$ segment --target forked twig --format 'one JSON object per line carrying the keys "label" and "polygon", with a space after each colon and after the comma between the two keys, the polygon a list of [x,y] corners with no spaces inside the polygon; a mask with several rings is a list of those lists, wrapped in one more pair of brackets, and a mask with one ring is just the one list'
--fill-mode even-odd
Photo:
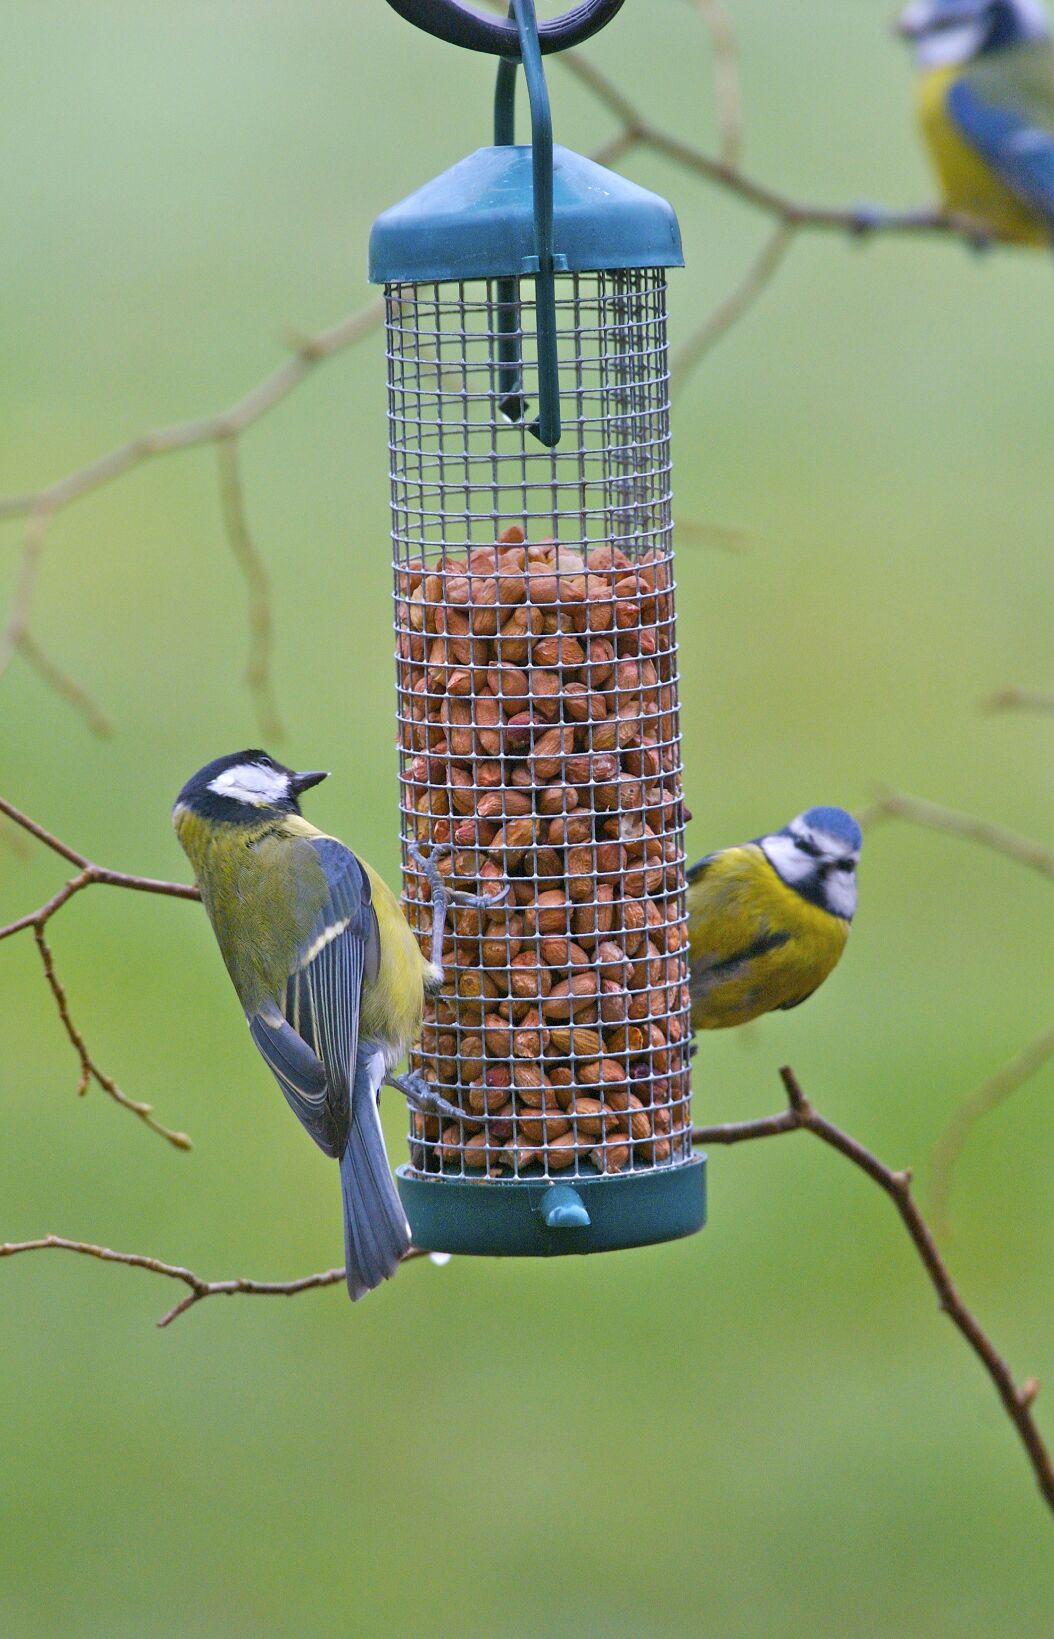
{"label": "forked twig", "polygon": [[937,1295],[939,1304],[984,1366],[1023,1445],[1042,1495],[1054,1513],[1054,1464],[1031,1411],[1040,1386],[1033,1377],[1018,1385],[1010,1368],[961,1297],[942,1258],[933,1235],[911,1194],[912,1171],[890,1169],[862,1144],[820,1114],[806,1098],[790,1066],[779,1071],[788,1099],[788,1109],[777,1115],[739,1123],[693,1129],[694,1143],[727,1145],[801,1130],[809,1132],[844,1156],[873,1180],[893,1202]]}

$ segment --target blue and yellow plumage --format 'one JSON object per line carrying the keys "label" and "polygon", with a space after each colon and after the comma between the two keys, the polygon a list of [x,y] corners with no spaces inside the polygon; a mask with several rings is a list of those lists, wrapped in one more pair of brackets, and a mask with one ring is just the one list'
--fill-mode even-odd
{"label": "blue and yellow plumage", "polygon": [[[394,1272],[410,1243],[410,1231],[388,1165],[377,1104],[382,1084],[396,1085],[419,1110],[454,1114],[419,1077],[391,1073],[420,1033],[426,987],[440,983],[443,969],[422,954],[392,893],[378,875],[341,842],[309,824],[299,811],[298,795],[327,776],[320,772],[296,774],[257,749],[217,759],[200,770],[181,790],[172,813],[177,835],[191,862],[203,901],[255,1043],[300,1122],[324,1152],[339,1161],[343,1195],[347,1285],[356,1300]],[[443,917],[449,895],[432,861],[425,861],[433,903],[433,955],[441,953]]]}
{"label": "blue and yellow plumage", "polygon": [[779,832],[707,855],[688,871],[689,953],[692,1027],[698,1031],[744,1024],[766,1012],[798,1006],[828,977],[842,955],[856,905],[856,869],[863,837],[853,816],[838,808],[816,807],[798,816]]}
{"label": "blue and yellow plumage", "polygon": [[1054,239],[1054,50],[1045,13],[1038,0],[913,0],[898,17],[898,30],[913,43],[918,68],[917,105],[921,127],[937,172],[945,208],[980,219],[997,239],[1033,245],[1049,245]]}

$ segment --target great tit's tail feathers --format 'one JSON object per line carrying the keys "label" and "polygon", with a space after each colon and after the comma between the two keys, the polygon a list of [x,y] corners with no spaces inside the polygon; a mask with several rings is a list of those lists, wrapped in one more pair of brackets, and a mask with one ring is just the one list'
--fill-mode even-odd
{"label": "great tit's tail feathers", "polygon": [[394,1274],[411,1243],[410,1230],[388,1162],[377,1099],[383,1068],[380,1056],[360,1049],[352,1097],[350,1134],[340,1163],[343,1202],[347,1285],[353,1302]]}

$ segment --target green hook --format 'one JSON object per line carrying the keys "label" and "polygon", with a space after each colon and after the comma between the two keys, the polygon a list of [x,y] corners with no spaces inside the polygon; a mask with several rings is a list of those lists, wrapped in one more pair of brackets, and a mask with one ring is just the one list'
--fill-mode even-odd
{"label": "green hook", "polygon": [[[526,77],[532,129],[532,177],[535,241],[535,304],[538,355],[539,417],[530,429],[542,444],[550,449],[560,442],[561,430],[553,241],[553,137],[550,105],[541,54],[534,0],[510,0],[510,16],[514,15],[519,30],[521,59]],[[519,340],[519,321],[515,279],[497,280],[497,316],[499,371],[499,407],[510,420],[521,421],[525,408]],[[516,61],[502,58],[499,64],[495,94],[494,127],[496,147],[514,143]]]}

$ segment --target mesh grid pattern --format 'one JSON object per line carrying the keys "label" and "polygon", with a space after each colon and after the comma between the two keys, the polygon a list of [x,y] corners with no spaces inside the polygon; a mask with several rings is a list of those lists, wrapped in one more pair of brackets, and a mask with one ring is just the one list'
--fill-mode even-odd
{"label": "mesh grid pattern", "polygon": [[[414,1064],[463,1115],[456,1123],[412,1115],[410,1151],[413,1171],[459,1177],[577,1175],[676,1165],[690,1158],[689,1040],[682,786],[673,595],[665,277],[659,269],[562,276],[556,288],[564,436],[555,450],[546,450],[528,430],[536,406],[533,280],[387,286],[390,463],[394,554],[404,899],[411,926],[424,942],[432,922],[426,879],[407,851],[410,840],[445,850],[440,867],[454,886],[472,892],[511,888],[500,907],[452,909],[444,949],[445,982],[430,1003]],[[510,399],[498,345],[513,332],[522,358],[523,421],[506,421],[498,406]]]}

